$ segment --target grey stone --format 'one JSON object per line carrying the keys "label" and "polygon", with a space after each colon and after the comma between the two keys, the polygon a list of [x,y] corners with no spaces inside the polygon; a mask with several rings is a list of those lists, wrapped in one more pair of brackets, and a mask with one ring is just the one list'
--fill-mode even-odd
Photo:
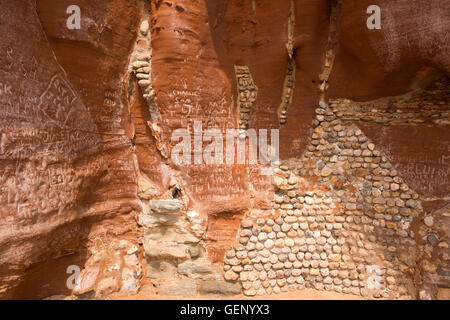
{"label": "grey stone", "polygon": [[95,299],[95,291],[93,290],[91,290],[82,294],[74,294],[75,299],[78,300],[90,300]]}
{"label": "grey stone", "polygon": [[154,279],[168,279],[172,278],[175,274],[176,270],[176,267],[172,262],[163,260],[155,260],[153,261],[148,261],[146,267],[146,274],[147,278]]}
{"label": "grey stone", "polygon": [[152,200],[151,203],[151,209],[153,212],[160,213],[175,213],[179,211],[183,206],[183,203],[179,200],[172,200],[168,199],[170,200]]}
{"label": "grey stone", "polygon": [[62,295],[53,295],[48,297],[47,297],[42,300],[63,300],[68,296]]}
{"label": "grey stone", "polygon": [[233,250],[229,250],[228,252],[227,250],[226,257],[227,258],[229,258],[230,259],[235,257],[235,251]]}
{"label": "grey stone", "polygon": [[163,295],[187,296],[195,296],[196,294],[196,282],[191,280],[171,280],[173,281],[166,282],[161,284],[157,289],[157,293]]}
{"label": "grey stone", "polygon": [[429,234],[427,237],[428,243],[429,241],[431,245],[435,246],[437,245],[439,240],[438,240],[437,236],[433,234]]}
{"label": "grey stone", "polygon": [[187,251],[188,247],[184,245],[170,242],[162,242],[144,239],[144,248],[146,256],[153,259],[160,259],[164,258],[171,259],[183,259],[187,258]]}
{"label": "grey stone", "polygon": [[137,293],[138,291],[139,286],[139,282],[136,270],[135,270],[128,268],[123,268],[122,273],[122,285],[120,291],[124,292]]}
{"label": "grey stone", "polygon": [[157,227],[161,226],[165,226],[174,225],[179,220],[179,216],[159,214],[141,214],[139,217],[139,224],[142,226],[152,230]]}
{"label": "grey stone", "polygon": [[433,226],[434,222],[434,220],[432,216],[428,216],[424,218],[424,222],[426,226],[431,227]]}
{"label": "grey stone", "polygon": [[206,261],[202,262],[202,261],[195,262],[187,261],[178,265],[178,273],[179,273],[193,279],[206,279],[217,280],[221,279],[221,273],[216,269],[212,267],[208,266],[208,262]]}
{"label": "grey stone", "polygon": [[241,293],[241,288],[239,284],[230,282],[222,281],[202,281],[200,284],[199,291],[201,295],[218,296],[230,296],[237,295]]}
{"label": "grey stone", "polygon": [[199,247],[195,246],[193,247],[189,247],[189,253],[191,258],[195,259],[199,257],[201,253],[201,251]]}

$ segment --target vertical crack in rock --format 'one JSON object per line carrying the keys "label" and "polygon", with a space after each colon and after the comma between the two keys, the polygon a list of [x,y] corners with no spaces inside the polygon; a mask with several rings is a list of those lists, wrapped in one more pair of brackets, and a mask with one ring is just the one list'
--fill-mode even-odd
{"label": "vertical crack in rock", "polygon": [[[151,40],[151,34],[149,22],[150,16],[150,5],[144,2],[142,13],[142,19],[139,28],[135,46],[130,59],[128,93],[130,106],[133,104],[132,97],[134,86],[134,81],[137,81],[142,96],[147,104],[151,119],[146,122],[151,131],[152,136],[155,140],[156,148],[160,153],[168,169],[170,178],[169,191],[161,196],[172,198],[182,198],[186,205],[189,201],[183,191],[181,182],[176,171],[170,167],[167,148],[162,138],[160,124],[162,118],[157,106],[156,96],[152,85],[151,68],[152,55]],[[152,198],[159,198],[161,194],[156,185],[146,174],[141,171],[137,157],[136,149],[134,148],[133,158],[138,180],[138,195],[141,200],[144,212],[149,212],[148,206],[146,202]],[[132,128],[134,141],[135,135],[134,128]]]}
{"label": "vertical crack in rock", "polygon": [[143,97],[147,103],[149,112],[152,120],[147,123],[156,141],[156,146],[161,155],[166,159],[168,158],[168,150],[162,138],[160,124],[162,118],[157,106],[156,96],[152,85],[151,72],[151,60],[152,56],[151,41],[151,35],[149,21],[149,10],[151,9],[146,6],[142,21],[139,30],[135,48],[131,60],[130,73],[136,78]]}
{"label": "vertical crack in rock", "polygon": [[255,103],[257,97],[258,89],[253,80],[248,66],[235,66],[235,71],[237,84],[238,102],[239,126],[240,131],[239,136],[241,138],[245,137],[246,131],[248,128],[248,123],[251,111]]}
{"label": "vertical crack in rock", "polygon": [[321,103],[325,103],[325,92],[328,88],[328,80],[330,76],[333,66],[336,55],[337,48],[338,44],[339,22],[341,8],[341,4],[340,0],[333,0],[331,9],[330,18],[329,35],[327,44],[325,52],[324,61],[321,74],[319,76],[320,84],[319,88],[320,92],[320,99]]}
{"label": "vertical crack in rock", "polygon": [[290,10],[288,18],[288,42],[286,45],[287,50],[289,58],[289,60],[293,60],[293,43],[294,39],[295,19],[295,4],[294,0],[290,0]]}
{"label": "vertical crack in rock", "polygon": [[286,74],[284,82],[282,95],[282,99],[281,103],[279,107],[279,119],[280,125],[284,125],[287,120],[287,113],[289,106],[292,102],[295,84],[295,74],[296,64],[294,58],[289,58],[288,65]]}
{"label": "vertical crack in rock", "polygon": [[290,0],[290,10],[288,20],[288,41],[286,45],[288,56],[288,60],[287,69],[283,86],[281,101],[280,105],[278,109],[278,116],[280,125],[284,125],[287,121],[287,113],[289,106],[292,102],[294,92],[295,82],[295,73],[296,65],[295,60],[293,56],[293,43],[294,39],[295,19],[295,5],[294,0]]}
{"label": "vertical crack in rock", "polygon": [[[182,196],[186,203],[189,202],[183,190],[181,181],[178,177],[178,173],[172,168],[169,159],[169,152],[162,136],[162,130],[160,126],[162,119],[161,113],[158,108],[156,96],[155,92],[153,88],[151,71],[152,69],[151,26],[149,23],[151,16],[151,8],[150,3],[144,2],[142,14],[142,20],[139,29],[134,50],[131,56],[129,70],[130,77],[129,92],[129,97],[131,97],[134,86],[134,80],[138,83],[142,96],[146,102],[151,119],[147,123],[155,142],[156,146],[169,170],[170,179],[169,196],[177,195],[177,197]],[[141,182],[145,181],[144,186],[148,187],[152,190],[152,194],[158,196],[160,195],[155,186],[145,174],[139,170],[139,164],[136,158],[135,163]],[[149,187],[149,182],[153,186]]]}
{"label": "vertical crack in rock", "polygon": [[[167,164],[168,160],[168,152],[161,135],[161,129],[159,125],[162,118],[157,106],[156,96],[152,85],[151,68],[152,55],[151,42],[151,35],[149,22],[151,6],[144,1],[141,14],[142,18],[139,28],[135,46],[130,59],[129,72],[128,95],[130,107],[135,103],[132,98],[134,87],[134,82],[137,81],[142,96],[146,102],[151,119],[147,123],[155,140],[156,147]],[[144,211],[147,212],[145,201],[161,195],[156,186],[139,168],[139,162],[137,158],[136,149],[134,148],[133,160],[138,180],[138,194]],[[186,197],[182,191],[180,180],[177,178],[177,174],[174,169],[169,168],[170,174],[170,184],[168,197]],[[134,128],[130,120],[132,128],[132,139],[134,142],[135,136]]]}
{"label": "vertical crack in rock", "polygon": [[[197,294],[197,290],[203,294],[209,294],[214,293],[218,290],[222,293],[236,294],[241,292],[239,285],[224,282],[220,271],[209,262],[202,237],[205,231],[203,224],[204,218],[194,211],[188,211],[190,200],[184,189],[179,172],[173,168],[161,136],[162,132],[160,125],[162,118],[157,106],[156,96],[153,89],[151,72],[152,68],[152,51],[150,43],[149,8],[146,8],[130,63],[130,82],[137,81],[141,93],[147,104],[151,119],[147,123],[155,140],[156,146],[162,156],[169,179],[169,189],[164,191],[159,190],[155,183],[141,170],[136,149],[133,156],[138,179],[138,195],[142,207],[142,211],[138,218],[138,224],[144,228],[143,240],[145,261],[145,279],[143,283],[145,288],[151,284],[158,294],[193,296]],[[183,12],[183,7],[175,6],[176,11]],[[131,97],[133,85],[131,84],[129,93]]]}

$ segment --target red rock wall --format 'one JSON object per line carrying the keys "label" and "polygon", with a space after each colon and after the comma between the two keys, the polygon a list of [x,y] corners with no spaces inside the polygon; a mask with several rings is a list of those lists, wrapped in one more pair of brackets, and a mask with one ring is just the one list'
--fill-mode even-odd
{"label": "red rock wall", "polygon": [[[118,1],[113,2],[79,3],[87,12],[81,31],[70,32],[64,27],[67,15],[65,11],[70,2],[37,1],[1,1],[1,17],[2,51],[1,76],[2,90],[1,130],[2,152],[0,163],[1,177],[1,287],[2,295],[8,297],[45,297],[61,290],[68,294],[65,282],[56,279],[67,278],[66,269],[70,263],[83,266],[87,254],[86,249],[94,239],[106,239],[112,235],[121,236],[136,230],[133,213],[140,208],[136,202],[136,177],[131,155],[132,151],[128,130],[129,124],[123,82],[129,53],[136,31],[136,19],[121,20],[124,11],[131,18],[138,13],[137,6]],[[104,227],[92,229],[93,224]]]}
{"label": "red rock wall", "polygon": [[[305,0],[161,1],[85,0],[65,1],[36,0],[32,1],[1,1],[0,86],[0,296],[10,298],[29,298],[71,293],[65,283],[67,265],[89,266],[82,275],[83,285],[72,292],[81,295],[94,291],[98,297],[119,290],[136,290],[144,279],[137,256],[147,255],[147,282],[175,275],[190,278],[180,286],[196,293],[197,281],[236,281],[237,275],[218,276],[227,251],[239,242],[239,223],[245,218],[268,218],[277,207],[271,177],[261,174],[262,165],[193,163],[189,165],[177,165],[172,161],[170,152],[178,141],[171,141],[173,130],[188,129],[194,138],[194,121],[202,121],[202,130],[217,128],[224,134],[226,129],[279,129],[281,159],[297,162],[316,145],[315,128],[330,115],[317,113],[318,102],[334,101],[342,114],[334,112],[339,122],[355,124],[396,169],[400,178],[419,196],[423,210],[414,221],[411,236],[424,254],[414,263],[416,288],[441,281],[448,269],[448,258],[445,254],[448,230],[423,221],[427,216],[443,222],[448,202],[448,80],[450,59],[448,39],[450,2],[442,0],[405,2],[400,0],[359,1]],[[382,30],[368,30],[366,8],[374,3],[382,8]],[[81,30],[68,30],[66,7],[74,4],[82,8]],[[155,211],[161,199],[180,205],[176,213]],[[211,277],[197,279],[194,270],[206,267]],[[401,95],[434,83],[443,78],[436,86],[405,97]],[[124,248],[115,249],[109,244],[113,240],[128,240]],[[203,292],[214,291],[215,284],[201,282]],[[177,282],[166,288],[162,280],[161,292],[174,292]],[[166,248],[158,253],[153,252],[154,241]],[[221,283],[228,294],[239,289]],[[154,272],[163,265],[167,267],[159,278]],[[192,155],[200,155],[206,146],[205,142],[201,150],[193,150]],[[133,244],[140,249],[127,254]]]}

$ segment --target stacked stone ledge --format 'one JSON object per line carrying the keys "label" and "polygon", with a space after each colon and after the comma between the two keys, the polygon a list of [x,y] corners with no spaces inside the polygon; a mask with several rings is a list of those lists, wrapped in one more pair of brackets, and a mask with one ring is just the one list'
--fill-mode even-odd
{"label": "stacked stone ledge", "polygon": [[155,97],[155,93],[152,86],[151,75],[151,56],[150,39],[149,26],[148,21],[142,21],[137,41],[136,42],[138,45],[135,51],[134,61],[132,64],[132,70],[138,82],[138,84],[141,89],[144,98],[147,102],[151,102]]}
{"label": "stacked stone ledge", "polygon": [[448,204],[429,213],[423,217],[423,222],[420,226],[418,233],[423,245],[421,248],[422,255],[421,264],[421,274],[423,286],[419,291],[419,299],[429,300],[434,298],[445,299],[445,293],[450,286],[450,274],[449,270],[450,260],[449,250],[450,220],[450,205]]}
{"label": "stacked stone ledge", "polygon": [[290,59],[288,63],[284,84],[283,88],[282,99],[279,109],[279,119],[280,125],[284,125],[287,120],[287,113],[290,103],[291,105],[294,90],[295,82],[295,59]]}
{"label": "stacked stone ledge", "polygon": [[248,123],[250,115],[257,98],[258,89],[253,80],[248,66],[235,66],[235,70],[237,86],[238,98],[239,124],[239,128],[240,132],[239,137],[244,138],[248,127]]}
{"label": "stacked stone ledge", "polygon": [[330,102],[330,106],[337,118],[344,122],[359,121],[375,123],[388,126],[391,125],[407,125],[411,126],[424,125],[434,127],[450,124],[450,114],[448,111],[448,106],[450,102],[450,92],[448,89],[450,86],[450,80],[445,77],[435,82],[425,89],[411,93],[409,97],[402,97],[386,99],[362,103],[356,102],[346,99],[337,99]]}
{"label": "stacked stone ledge", "polygon": [[144,211],[140,218],[140,223],[144,228],[144,245],[146,264],[146,284],[143,288],[150,286],[155,289],[157,294],[180,296],[210,295],[217,296],[229,296],[239,294],[241,290],[240,284],[235,281],[231,282],[225,281],[219,267],[212,265],[207,256],[202,239],[206,226],[205,221],[196,211],[186,211],[186,205],[182,200],[174,199],[154,199],[149,201],[148,205],[144,202]]}
{"label": "stacked stone ledge", "polygon": [[142,267],[140,261],[140,256],[138,246],[124,239],[114,242],[103,248],[94,249],[80,274],[78,282],[73,291],[74,298],[79,299],[83,299],[102,298],[113,293],[118,292],[122,294],[136,294],[139,289],[142,276]]}

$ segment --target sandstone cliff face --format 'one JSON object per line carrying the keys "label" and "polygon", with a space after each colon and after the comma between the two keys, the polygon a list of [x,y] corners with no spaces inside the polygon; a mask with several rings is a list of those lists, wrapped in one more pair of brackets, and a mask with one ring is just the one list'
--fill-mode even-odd
{"label": "sandstone cliff face", "polygon": [[[140,210],[136,197],[136,176],[132,158],[132,147],[128,132],[128,111],[126,106],[123,81],[136,27],[137,7],[123,3],[98,2],[91,8],[87,3],[81,4],[93,16],[84,16],[85,29],[73,32],[67,31],[65,11],[69,3],[45,1],[2,1],[1,21],[2,55],[1,177],[1,292],[7,297],[32,297],[52,294],[59,289],[63,293],[69,293],[65,283],[67,265],[83,266],[88,254],[87,249],[95,242],[110,241],[111,237],[135,233],[136,228],[132,213]],[[130,20],[122,21],[120,11],[128,13]]]}
{"label": "sandstone cliff face", "polygon": [[[366,9],[373,1],[293,0],[276,3],[268,0],[198,1],[60,1],[39,0],[33,1],[1,1],[0,112],[0,293],[3,298],[42,298],[56,294],[98,298],[119,291],[132,293],[149,285],[160,294],[264,295],[309,287],[377,298],[435,298],[439,287],[448,287],[449,113],[449,2],[441,0],[423,1],[376,1],[382,10],[381,30],[368,30]],[[231,161],[211,164],[203,155],[215,128],[224,135],[228,128],[244,134],[256,129],[279,130],[280,166],[267,176],[267,164]],[[178,144],[177,129],[190,133],[192,162],[183,165],[173,160],[172,152]],[[75,4],[81,8],[81,30],[68,30],[66,8]],[[83,268],[76,287],[67,287],[68,266]],[[375,278],[381,285],[366,285]]]}

